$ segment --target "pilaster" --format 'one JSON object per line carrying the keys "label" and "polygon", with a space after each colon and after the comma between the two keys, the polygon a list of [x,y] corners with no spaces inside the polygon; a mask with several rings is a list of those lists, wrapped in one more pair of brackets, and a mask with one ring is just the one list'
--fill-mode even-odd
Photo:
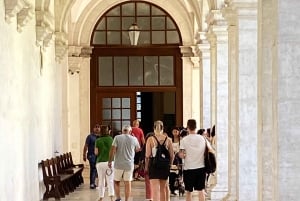
{"label": "pilaster", "polygon": [[210,31],[215,34],[216,38],[216,69],[215,73],[216,79],[216,124],[215,122],[216,130],[216,134],[217,138],[216,143],[217,156],[218,166],[216,174],[217,183],[215,187],[212,189],[211,196],[212,199],[223,199],[227,196],[228,190],[228,129],[229,125],[228,118],[229,95],[228,76],[228,40],[227,23],[224,19],[220,10],[212,10],[212,23],[210,26]]}
{"label": "pilaster", "polygon": [[[73,137],[69,139],[69,144],[72,145],[70,148],[72,152],[77,153],[74,156],[78,162],[82,160],[80,152],[83,148],[83,144],[81,142],[85,140],[86,135],[89,131],[90,119],[90,81],[90,55],[92,51],[92,47],[70,46],[68,48],[68,67],[69,77],[68,75],[69,83],[68,90],[70,95],[69,100],[69,104],[74,109],[69,112],[70,117],[69,119],[70,123],[70,127],[69,129]],[[74,118],[74,115],[78,117]],[[77,100],[79,101],[72,101]]]}
{"label": "pilaster", "polygon": [[229,66],[228,64],[229,96],[229,107],[228,116],[229,121],[228,134],[229,135],[228,142],[229,147],[228,166],[229,182],[228,194],[226,200],[230,201],[234,201],[238,200],[238,138],[238,126],[239,122],[238,117],[239,104],[238,99],[238,47],[237,18],[236,11],[231,8],[228,4],[225,4],[221,11],[228,24],[228,60]]}
{"label": "pilaster", "polygon": [[[258,33],[258,91],[258,170],[258,201],[284,200],[278,197],[280,190],[284,192],[291,189],[290,187],[284,189],[287,184],[290,180],[287,174],[293,171],[288,171],[284,176],[285,179],[283,188],[278,186],[278,169],[279,160],[278,139],[280,134],[284,134],[278,130],[278,125],[281,129],[283,127],[277,124],[278,120],[277,100],[278,100],[277,92],[279,84],[278,81],[278,47],[275,42],[278,40],[278,25],[277,6],[274,0],[270,0],[266,1],[261,1],[259,4],[258,22],[259,20]],[[294,26],[292,21],[288,20],[287,21],[290,25],[284,23],[286,27]],[[288,118],[285,124],[289,130],[291,121]],[[287,150],[282,149],[286,157]],[[288,197],[291,200],[296,200],[297,198]],[[297,190],[293,189],[289,195]],[[285,73],[289,70],[285,68]],[[290,146],[290,142],[287,142],[288,146]],[[291,81],[290,76],[287,80]],[[294,150],[291,152],[295,153]]]}
{"label": "pilaster", "polygon": [[180,49],[181,49],[182,57],[182,62],[183,62],[182,66],[184,66],[183,71],[184,78],[183,81],[183,96],[182,94],[183,102],[183,109],[184,107],[183,114],[183,121],[184,123],[188,121],[187,120],[191,118],[193,113],[192,110],[193,107],[191,103],[192,91],[193,90],[192,85],[192,77],[193,63],[190,58],[194,56],[193,51],[193,47],[189,46],[181,46]]}
{"label": "pilaster", "polygon": [[201,116],[200,118],[201,109],[200,105],[201,105],[200,97],[201,89],[202,86],[200,86],[200,72],[199,74],[200,67],[199,69],[200,63],[199,52],[196,47],[193,48],[194,56],[190,57],[192,64],[193,62],[192,75],[192,95],[191,100],[193,107],[192,114],[192,118],[196,119],[198,123],[198,128],[201,121]]}
{"label": "pilaster", "polygon": [[202,116],[200,124],[201,128],[207,128],[211,127],[211,113],[212,113],[210,105],[211,103],[211,82],[210,80],[211,76],[211,72],[210,67],[211,69],[210,62],[210,46],[207,40],[206,39],[206,32],[200,32],[199,34],[201,35],[202,41],[201,39],[201,44],[198,44],[198,47],[201,53],[200,60],[202,61],[200,67],[200,84],[202,91],[200,94],[201,105],[202,111]]}
{"label": "pilaster", "polygon": [[239,144],[238,177],[238,182],[239,186],[238,191],[238,200],[256,201],[258,198],[258,158],[257,160],[258,152],[258,76],[258,61],[257,57],[258,53],[257,42],[258,31],[257,12],[257,1],[232,1],[231,5],[233,9],[237,11],[238,22],[237,23],[238,40],[237,44],[239,52],[238,57],[238,100],[239,104],[238,123]]}
{"label": "pilaster", "polygon": [[217,61],[216,42],[216,35],[210,30],[209,30],[206,35],[206,37],[209,43],[210,47],[210,93],[210,106],[211,110],[210,119],[211,124],[210,127],[211,127],[216,124],[216,78],[216,69]]}

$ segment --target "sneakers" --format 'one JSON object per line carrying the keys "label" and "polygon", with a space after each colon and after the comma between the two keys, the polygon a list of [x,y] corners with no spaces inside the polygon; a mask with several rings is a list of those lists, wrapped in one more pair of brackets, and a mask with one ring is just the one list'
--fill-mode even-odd
{"label": "sneakers", "polygon": [[95,184],[91,184],[90,187],[90,189],[95,189],[96,187],[96,185]]}
{"label": "sneakers", "polygon": [[119,198],[114,201],[123,201]]}

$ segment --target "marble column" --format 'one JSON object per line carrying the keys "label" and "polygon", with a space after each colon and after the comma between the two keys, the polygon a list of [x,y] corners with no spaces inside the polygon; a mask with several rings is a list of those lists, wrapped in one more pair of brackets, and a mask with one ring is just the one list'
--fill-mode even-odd
{"label": "marble column", "polygon": [[201,111],[200,107],[201,101],[199,101],[200,99],[201,88],[200,84],[199,61],[199,56],[195,55],[197,56],[190,57],[191,60],[193,65],[192,72],[192,97],[191,103],[193,106],[192,114],[191,118],[196,119],[197,121],[197,128],[199,129],[200,124],[201,120],[200,115]]}
{"label": "marble column", "polygon": [[242,2],[233,0],[232,3],[233,8],[237,9],[238,21],[238,41],[237,45],[238,53],[238,93],[239,111],[237,120],[238,120],[239,149],[238,164],[238,182],[239,186],[238,191],[238,200],[256,201],[258,197],[258,163],[257,159],[258,153],[258,89],[257,85],[258,83],[258,69],[257,64],[258,62],[257,57],[258,53],[257,42],[258,28],[257,19],[257,2],[254,0]]}
{"label": "marble column", "polygon": [[82,160],[82,152],[85,138],[90,131],[89,128],[89,109],[90,101],[89,89],[90,83],[89,85],[90,59],[89,55],[91,52],[91,48],[85,48],[78,46],[69,46],[69,50],[68,65],[69,69],[68,84],[68,110],[69,128],[68,133],[69,149],[72,153],[74,161],[79,162]]}
{"label": "marble column", "polygon": [[192,92],[193,94],[193,86],[192,88],[193,79],[192,81],[193,75],[192,77],[193,69],[193,62],[191,61],[191,57],[193,57],[193,50],[191,46],[181,46],[182,59],[183,65],[182,63],[183,69],[183,73],[182,71],[183,77],[183,90],[182,94],[183,102],[183,126],[186,126],[186,123],[188,119],[192,118],[193,114],[193,107],[191,97],[193,97]]}
{"label": "marble column", "polygon": [[[86,136],[90,133],[90,60],[90,56],[92,53],[92,47],[83,47],[81,50],[80,56],[82,59],[80,73],[80,129],[80,139],[81,143],[80,146],[81,146],[80,150],[83,150],[83,146],[85,141]],[[82,154],[80,154],[80,157],[82,157]]]}
{"label": "marble column", "polygon": [[238,99],[238,53],[237,44],[238,40],[237,36],[237,16],[235,11],[230,7],[227,4],[221,11],[228,24],[228,67],[229,75],[228,73],[229,87],[229,116],[228,121],[229,119],[228,136],[229,134],[228,143],[229,147],[228,164],[229,183],[228,184],[228,194],[225,200],[232,201],[237,201],[238,187],[238,135],[238,110],[239,106]]}
{"label": "marble column", "polygon": [[211,110],[210,117],[210,121],[211,125],[209,127],[216,124],[216,67],[217,63],[216,46],[216,37],[214,33],[210,32],[206,34],[206,36],[210,46],[210,106]]}
{"label": "marble column", "polygon": [[226,197],[228,192],[228,133],[228,108],[229,104],[228,100],[229,96],[228,75],[228,40],[227,23],[222,16],[221,10],[213,10],[212,12],[214,20],[213,24],[210,28],[212,32],[216,35],[216,55],[217,59],[215,75],[216,77],[216,120],[215,124],[216,128],[216,148],[218,165],[216,174],[217,184],[213,189],[211,193],[211,199],[222,199]]}
{"label": "marble column", "polygon": [[[200,96],[202,100],[201,108],[203,108],[202,111],[202,115],[201,119],[202,119],[200,126],[202,128],[207,128],[211,127],[211,85],[210,80],[211,76],[210,67],[211,69],[210,62],[210,46],[207,40],[202,40],[202,44],[198,44],[198,47],[201,53],[201,57],[200,58],[201,62],[200,69],[201,67],[200,74],[200,86],[202,86],[202,92]],[[205,39],[205,34],[203,31],[201,34]]]}
{"label": "marble column", "polygon": [[[273,183],[272,193],[276,200],[299,200],[300,162],[299,153],[300,155],[300,139],[299,137],[300,123],[300,65],[299,58],[300,52],[299,39],[300,28],[299,24],[300,14],[299,10],[300,6],[300,1],[268,1],[263,4],[264,11],[272,3],[272,11],[269,12],[269,16],[265,16],[264,22],[269,22],[268,19],[273,20],[271,27],[274,38],[268,43],[269,47],[268,52],[263,53],[273,54],[272,63],[264,67],[265,71],[269,72],[272,65],[272,77],[273,81],[272,102],[273,106],[272,110],[274,115],[273,120],[273,132],[271,140],[273,148],[277,154],[273,155],[274,159],[273,162],[277,164],[271,168],[275,168],[272,176],[278,181]],[[272,41],[272,49],[270,46]]]}

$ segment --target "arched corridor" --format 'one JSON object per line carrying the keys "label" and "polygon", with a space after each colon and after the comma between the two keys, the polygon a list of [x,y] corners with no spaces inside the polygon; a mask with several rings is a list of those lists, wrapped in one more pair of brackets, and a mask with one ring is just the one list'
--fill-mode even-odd
{"label": "arched corridor", "polygon": [[[83,161],[82,152],[85,139],[95,121],[102,121],[106,113],[118,126],[122,121],[131,122],[141,112],[152,115],[143,123],[151,126],[153,120],[160,119],[177,126],[185,126],[186,119],[195,118],[198,123],[198,129],[216,126],[216,146],[218,166],[214,185],[210,194],[212,200],[245,201],[299,201],[300,143],[299,132],[300,96],[299,37],[300,1],[258,0],[0,0],[0,91],[2,95],[0,99],[0,151],[2,158],[0,173],[0,201],[41,201],[44,188],[39,162],[65,152],[72,152],[76,164]],[[111,88],[104,86],[99,90],[98,70],[107,65],[99,56],[109,56],[111,79],[104,76],[105,84],[112,82],[121,85],[125,83],[117,79],[126,71],[118,70],[120,58],[115,59],[116,54],[100,48],[97,57],[95,45],[92,41],[95,28],[104,16],[109,22],[111,17],[125,18],[117,29],[114,24],[97,29],[101,38],[122,33],[122,43],[113,46],[126,45],[135,51],[126,52],[126,68],[131,69],[134,73],[126,73],[127,85],[119,86],[111,92]],[[139,24],[148,25],[147,29],[140,26],[145,44],[138,43],[133,47],[130,43],[128,19],[140,18]],[[150,73],[154,78],[149,82],[145,80],[150,55],[152,60]],[[127,14],[121,5],[136,5],[133,15]],[[144,105],[138,103],[139,93],[152,100],[143,101]],[[129,85],[131,75],[141,76],[139,81],[133,80]],[[166,53],[161,44],[177,51]],[[112,12],[106,15],[114,7],[121,9],[119,14]],[[130,104],[123,92],[130,91]],[[106,98],[111,99],[109,106],[105,105]],[[145,54],[138,51],[150,47]],[[125,105],[112,106],[114,101]],[[113,113],[118,117],[109,116],[116,110],[123,112]],[[164,38],[154,38],[155,33]],[[151,5],[148,9],[140,5]],[[132,56],[140,56],[136,61]],[[120,25],[126,21],[124,28]],[[147,82],[153,85],[147,87]]]}

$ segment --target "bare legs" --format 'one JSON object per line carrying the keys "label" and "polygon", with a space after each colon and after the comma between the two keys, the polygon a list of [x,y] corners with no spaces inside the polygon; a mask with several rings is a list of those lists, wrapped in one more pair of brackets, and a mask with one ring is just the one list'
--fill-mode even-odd
{"label": "bare legs", "polygon": [[165,201],[169,200],[165,197],[167,197],[166,184],[167,186],[167,180],[152,179],[150,180],[151,186],[152,193],[153,192],[160,192],[158,193],[153,193],[153,201]]}
{"label": "bare legs", "polygon": [[[205,201],[205,195],[204,190],[200,190],[202,191],[198,191],[198,200],[201,201]],[[192,201],[192,193],[188,191],[186,191],[186,201]]]}
{"label": "bare legs", "polygon": [[[128,201],[131,194],[131,182],[129,181],[124,181],[125,187],[125,201]],[[120,192],[120,181],[114,181],[114,185],[115,189],[116,199],[121,199]]]}
{"label": "bare legs", "polygon": [[122,198],[120,196],[120,181],[114,181],[114,186],[116,198],[118,199]]}

